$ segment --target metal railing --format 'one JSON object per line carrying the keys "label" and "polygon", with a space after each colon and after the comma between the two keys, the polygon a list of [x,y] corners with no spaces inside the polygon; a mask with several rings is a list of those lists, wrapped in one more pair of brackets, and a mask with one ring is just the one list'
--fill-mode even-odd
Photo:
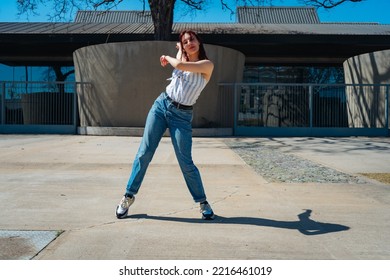
{"label": "metal railing", "polygon": [[[266,136],[361,136],[365,135],[374,136],[389,136],[389,107],[390,85],[386,84],[375,85],[371,84],[288,84],[237,83],[233,84],[220,84],[218,95],[219,104],[217,120],[214,122],[218,127],[233,128],[233,135]],[[92,85],[88,83],[64,82],[0,82],[0,133],[49,133],[77,133],[78,119],[78,110],[77,93]]]}
{"label": "metal railing", "polygon": [[0,132],[7,132],[16,133],[25,131],[29,133],[29,127],[39,132],[47,130],[60,133],[76,133],[78,119],[77,100],[77,93],[80,88],[87,85],[86,83],[66,82],[0,82]]}
{"label": "metal railing", "polygon": [[[313,135],[364,135],[389,135],[389,93],[390,85],[356,84],[275,84],[249,83],[236,83],[234,84],[220,84],[220,95],[224,95],[233,104],[231,109],[227,108],[222,109],[232,111],[233,118],[229,123],[234,129],[234,135],[284,135],[288,136]],[[220,122],[229,122],[228,119]]]}

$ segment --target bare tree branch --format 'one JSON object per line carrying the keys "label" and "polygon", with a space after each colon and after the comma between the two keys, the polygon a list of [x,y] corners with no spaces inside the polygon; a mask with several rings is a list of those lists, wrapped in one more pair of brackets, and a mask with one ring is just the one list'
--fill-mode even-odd
{"label": "bare tree branch", "polygon": [[181,2],[182,2],[189,6],[190,7],[191,7],[197,10],[201,10],[203,9],[203,5],[204,5],[206,1],[204,0],[181,0]]}
{"label": "bare tree branch", "polygon": [[340,5],[346,2],[362,2],[366,0],[302,0],[302,2],[306,5],[311,5],[317,8],[323,7],[322,8],[330,9]]}
{"label": "bare tree branch", "polygon": [[234,15],[234,10],[223,0],[221,0],[221,2],[222,10],[226,10],[230,11],[230,14],[231,16]]}
{"label": "bare tree branch", "polygon": [[102,5],[106,5],[110,3],[115,2],[115,0],[102,0],[102,1],[95,4],[94,5],[95,9],[96,8]]}

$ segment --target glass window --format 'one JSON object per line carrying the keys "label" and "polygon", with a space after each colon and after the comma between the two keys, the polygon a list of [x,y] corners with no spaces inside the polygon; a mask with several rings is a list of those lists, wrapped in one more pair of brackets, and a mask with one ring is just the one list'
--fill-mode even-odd
{"label": "glass window", "polygon": [[[243,82],[249,84],[244,84],[241,89],[240,104],[237,122],[239,126],[278,127],[308,127],[312,125],[316,127],[345,127],[347,123],[346,101],[344,87],[335,84],[344,84],[344,78],[343,67],[291,66],[262,66],[249,65],[245,66]],[[310,94],[309,87],[313,89],[312,94]]]}
{"label": "glass window", "polygon": [[344,75],[342,66],[338,67],[300,66],[272,66],[250,65],[245,65],[243,83],[300,83],[323,84],[330,84],[344,83]]}
{"label": "glass window", "polygon": [[23,82],[30,81],[39,82],[46,81],[44,82],[53,81],[61,81],[59,82],[68,81],[75,81],[74,72],[74,66],[63,66],[59,65],[49,66],[11,66],[3,64],[0,64],[0,81],[6,81],[17,82],[21,81]]}
{"label": "glass window", "polygon": [[[0,123],[17,125],[22,124],[72,124],[74,113],[74,94],[75,88],[72,82],[75,81],[74,70],[73,66],[54,65],[50,66],[20,66],[0,64],[0,97]],[[70,82],[72,83],[53,83],[55,82]]]}

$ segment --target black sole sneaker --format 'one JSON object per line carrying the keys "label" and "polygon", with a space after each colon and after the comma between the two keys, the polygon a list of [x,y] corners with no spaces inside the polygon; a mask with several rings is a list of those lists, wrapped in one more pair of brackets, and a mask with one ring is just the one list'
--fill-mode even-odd
{"label": "black sole sneaker", "polygon": [[207,203],[201,203],[200,206],[200,211],[202,214],[202,219],[205,220],[213,220],[215,216],[214,217],[214,213],[210,205],[206,202]]}
{"label": "black sole sneaker", "polygon": [[115,214],[116,212],[116,217],[119,219],[123,218],[127,216],[129,207],[133,204],[135,200],[135,196],[131,197],[128,197],[124,196],[121,200],[119,204],[116,208]]}

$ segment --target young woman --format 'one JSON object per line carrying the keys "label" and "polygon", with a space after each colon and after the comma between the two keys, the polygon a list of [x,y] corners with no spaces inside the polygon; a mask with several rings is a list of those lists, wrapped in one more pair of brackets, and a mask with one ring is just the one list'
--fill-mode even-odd
{"label": "young woman", "polygon": [[165,131],[168,127],[170,133],[176,156],[185,179],[186,184],[195,202],[200,203],[200,209],[203,219],[213,219],[214,215],[213,211],[207,200],[199,171],[192,161],[192,108],[204,88],[210,79],[213,71],[214,65],[207,57],[204,47],[200,39],[196,33],[192,31],[186,30],[181,33],[179,37],[179,41],[176,46],[178,50],[176,58],[166,55],[161,55],[160,60],[161,66],[165,67],[169,64],[174,68],[170,82],[166,89],[155,101],[147,117],[144,133],[140,146],[134,161],[132,171],[127,185],[125,194],[116,209],[116,215],[119,219],[127,216],[128,210],[133,203],[136,195],[140,187],[149,164]]}

